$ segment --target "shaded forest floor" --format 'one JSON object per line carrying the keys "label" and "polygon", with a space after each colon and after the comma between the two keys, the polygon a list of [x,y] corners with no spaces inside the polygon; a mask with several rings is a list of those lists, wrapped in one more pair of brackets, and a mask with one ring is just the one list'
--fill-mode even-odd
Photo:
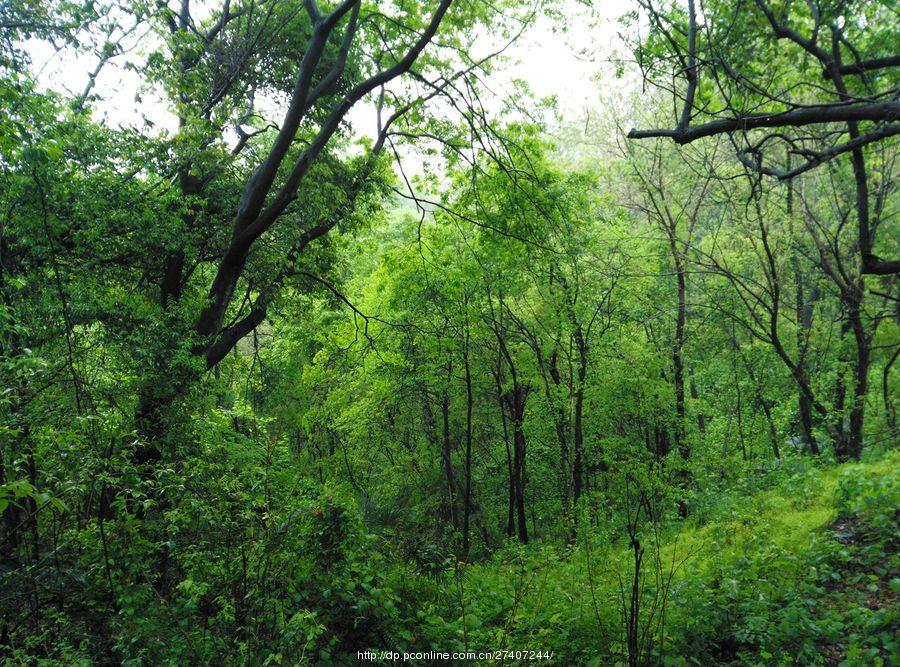
{"label": "shaded forest floor", "polygon": [[[900,589],[900,561],[897,557],[900,455],[893,453],[871,462],[821,468],[801,458],[737,481],[739,486],[708,495],[690,521],[644,528],[636,643],[642,659],[654,664],[677,665],[737,664],[760,665],[899,665],[897,596]],[[421,604],[405,635],[414,651],[438,646],[460,650],[499,649],[553,651],[549,664],[627,665],[627,631],[635,558],[626,536],[604,534],[602,520],[595,520],[592,540],[581,540],[564,551],[549,546],[507,547],[486,563],[454,567],[446,574],[407,578],[398,585]]]}

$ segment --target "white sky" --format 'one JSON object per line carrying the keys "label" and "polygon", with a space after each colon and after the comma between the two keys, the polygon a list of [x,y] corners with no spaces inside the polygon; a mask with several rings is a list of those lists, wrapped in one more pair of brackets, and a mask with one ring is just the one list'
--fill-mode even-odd
{"label": "white sky", "polygon": [[[556,96],[561,116],[576,123],[588,110],[600,107],[603,96],[620,91],[625,83],[614,78],[608,61],[621,47],[617,36],[619,29],[617,18],[633,8],[633,0],[595,0],[593,10],[588,10],[582,0],[560,0],[556,8],[570,20],[564,27],[544,16],[505,53],[509,60],[488,79],[489,86],[499,99],[493,100],[498,106],[511,90],[513,80],[525,81],[538,98]],[[125,125],[142,127],[144,117],[152,123],[152,128],[174,130],[176,126],[175,118],[160,101],[145,93],[138,102],[141,80],[136,74],[122,67],[130,55],[126,54],[115,59],[100,72],[93,93],[101,98],[94,103],[96,116],[113,126]],[[78,94],[83,89],[96,62],[96,56],[55,55],[50,45],[34,42],[27,46],[36,69],[40,71],[39,82],[52,89]],[[373,134],[375,130],[374,106],[360,103],[348,117],[358,132]],[[498,44],[488,44],[484,53],[497,49]]]}
{"label": "white sky", "polygon": [[635,7],[632,0],[594,0],[593,21],[588,16],[583,3],[576,0],[562,0],[559,4],[566,15],[572,18],[567,26],[560,26],[543,17],[509,52],[518,62],[508,69],[508,76],[525,80],[538,97],[558,96],[562,111],[581,111],[585,106],[596,107],[600,93],[595,77],[600,76],[611,81],[613,77],[608,61],[620,49],[618,18]]}

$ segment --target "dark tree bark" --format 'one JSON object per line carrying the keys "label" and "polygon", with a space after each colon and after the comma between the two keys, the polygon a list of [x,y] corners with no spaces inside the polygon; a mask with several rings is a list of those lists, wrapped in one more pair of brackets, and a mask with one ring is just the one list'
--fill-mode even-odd
{"label": "dark tree bark", "polygon": [[[795,262],[796,298],[797,304],[797,323],[798,364],[806,374],[806,357],[812,325],[814,304],[818,296],[818,290],[814,285],[805,296],[803,285],[803,275],[799,268],[799,262]],[[813,432],[814,423],[813,416],[813,408],[808,396],[801,392],[798,395],[798,411],[802,438],[806,447],[816,456],[820,453],[818,444]]]}
{"label": "dark tree bark", "polygon": [[523,427],[524,423],[526,396],[528,392],[526,388],[520,385],[514,379],[512,388],[506,393],[505,397],[513,426],[513,481],[515,494],[516,523],[518,539],[523,543],[528,544],[527,520],[525,499],[526,475],[526,441]]}
{"label": "dark tree bark", "polygon": [[[570,466],[571,466],[568,435],[568,422],[566,408],[560,403],[556,408],[554,416],[554,425],[560,450],[561,492],[564,515],[568,517],[570,510]],[[548,365],[549,378],[557,389],[562,386],[562,377],[559,369],[557,349],[553,349]],[[553,405],[554,401],[550,383],[547,378],[543,373],[546,397],[549,405]],[[537,363],[542,364],[540,357]]]}
{"label": "dark tree bark", "polygon": [[578,361],[574,399],[573,432],[573,467],[572,471],[573,485],[573,500],[576,505],[581,497],[583,489],[583,480],[584,456],[583,452],[584,432],[583,420],[584,388],[587,373],[588,359],[588,347],[580,323],[575,328],[574,335],[578,356]]}
{"label": "dark tree bark", "polygon": [[448,359],[446,367],[447,374],[446,385],[443,390],[440,401],[440,409],[442,421],[442,441],[441,454],[447,488],[446,504],[448,517],[453,528],[457,527],[457,521],[454,495],[456,486],[452,462],[452,448],[450,420],[451,403],[450,399],[449,386],[452,376],[452,361]]}
{"label": "dark tree bark", "polygon": [[492,370],[495,378],[496,397],[500,412],[507,467],[508,492],[506,536],[511,539],[515,533],[515,520],[516,490],[512,452],[510,448],[507,415],[507,408],[503,386],[503,376],[502,372],[503,358],[502,352],[498,347],[496,368]]}
{"label": "dark tree bark", "polygon": [[[792,244],[791,263],[795,285],[795,314],[797,322],[797,334],[798,366],[806,375],[807,371],[807,356],[813,320],[814,305],[818,297],[818,286],[814,283],[807,292],[805,288],[805,276],[801,265],[798,247],[799,240],[795,239]],[[813,430],[814,426],[813,408],[809,398],[804,392],[798,392],[798,413],[801,430],[801,437],[806,449],[818,456],[820,452]],[[793,236],[794,193],[793,183],[789,181],[787,187],[787,215]]]}
{"label": "dark tree bark", "polygon": [[[524,432],[525,404],[530,387],[521,382],[515,360],[508,347],[501,319],[508,310],[501,294],[496,314],[489,293],[488,295],[491,311],[491,325],[497,342],[498,356],[498,363],[496,376],[498,391],[502,393],[502,401],[506,406],[512,426],[513,434],[513,444],[510,471],[510,494],[511,504],[515,510],[515,526],[518,539],[523,543],[528,543],[527,517],[526,513],[525,490],[527,480],[526,469],[526,440]],[[502,367],[504,360],[511,380],[509,388],[503,391],[502,374]],[[514,513],[510,512],[509,533],[512,533]]]}
{"label": "dark tree bark", "polygon": [[511,485],[513,490],[517,533],[519,540],[524,543],[528,542],[527,520],[525,498],[526,474],[526,443],[524,429],[525,404],[528,392],[528,388],[520,384],[519,378],[514,360],[508,349],[505,341],[500,333],[496,332],[500,350],[509,370],[512,384],[511,388],[504,393],[504,397],[513,429],[513,441]]}
{"label": "dark tree bark", "polygon": [[470,331],[468,317],[468,312],[466,312],[463,346],[463,358],[465,375],[466,395],[466,424],[465,467],[464,512],[463,525],[463,559],[468,560],[470,545],[470,521],[472,498],[472,451],[473,429],[473,384],[470,360]]}
{"label": "dark tree bark", "polygon": [[670,237],[670,242],[677,283],[677,307],[675,331],[675,339],[673,349],[673,379],[675,398],[675,412],[676,416],[675,431],[675,444],[681,455],[687,460],[690,456],[690,448],[686,441],[685,426],[686,415],[683,352],[685,333],[686,307],[686,284],[684,268],[676,244],[675,239]]}
{"label": "dark tree bark", "polygon": [[886,101],[886,102],[847,104],[826,104],[776,113],[752,114],[739,115],[733,118],[717,120],[683,129],[664,129],[642,130],[632,129],[628,134],[629,139],[641,139],[659,137],[669,138],[680,144],[685,144],[716,135],[762,128],[798,127],[838,122],[879,121],[888,121],[900,118],[900,102]]}
{"label": "dark tree bark", "polygon": [[859,460],[863,447],[865,406],[868,389],[868,376],[871,357],[871,340],[862,319],[861,306],[863,291],[863,282],[861,278],[851,288],[850,293],[846,295],[846,305],[848,309],[848,318],[856,346],[856,358],[853,370],[853,402],[850,409],[848,437],[843,447],[838,448],[836,452],[839,459],[850,459]]}
{"label": "dark tree bark", "polygon": [[883,369],[882,376],[882,398],[888,426],[893,434],[897,428],[896,407],[895,402],[891,400],[890,393],[890,386],[889,382],[890,372],[900,353],[900,347],[897,347]]}

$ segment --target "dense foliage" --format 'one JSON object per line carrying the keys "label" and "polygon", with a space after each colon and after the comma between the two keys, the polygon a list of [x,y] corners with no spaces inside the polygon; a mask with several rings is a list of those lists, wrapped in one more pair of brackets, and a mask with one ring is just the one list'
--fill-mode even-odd
{"label": "dense foliage", "polygon": [[[317,2],[293,0],[47,2],[11,1],[0,7],[0,421],[0,654],[4,664],[354,664],[364,652],[501,652],[456,662],[615,665],[897,665],[898,516],[896,360],[900,351],[898,284],[897,104],[896,9],[888,2],[665,3],[639,1],[622,19],[621,96],[590,122],[576,122],[517,82],[507,99],[496,99],[491,78],[507,44],[539,24],[567,21],[566,9],[523,2]],[[114,117],[103,74],[116,66],[148,105],[128,119]],[[42,79],[41,48],[68,63],[89,63],[78,82]],[[665,128],[675,107],[674,129],[619,131],[623,124]],[[374,132],[357,131],[365,112],[377,119]],[[652,87],[638,96],[637,73]]]}

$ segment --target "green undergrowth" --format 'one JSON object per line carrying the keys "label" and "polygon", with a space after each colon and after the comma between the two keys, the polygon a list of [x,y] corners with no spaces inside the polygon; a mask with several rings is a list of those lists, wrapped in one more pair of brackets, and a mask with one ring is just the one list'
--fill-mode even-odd
{"label": "green undergrowth", "polygon": [[[182,503],[169,509],[171,538],[185,544],[166,605],[139,573],[128,572],[129,550],[146,551],[139,532],[125,521],[108,535],[117,609],[107,630],[110,648],[75,641],[84,633],[77,619],[68,628],[72,640],[51,655],[30,646],[0,659],[2,665],[97,664],[92,655],[124,655],[116,664],[331,665],[358,664],[361,650],[404,653],[509,651],[512,657],[495,660],[461,659],[455,664],[630,665],[625,620],[634,573],[634,554],[615,514],[582,515],[577,540],[565,548],[548,540],[524,546],[509,542],[484,561],[440,567],[399,557],[391,540],[371,534],[351,495],[313,483],[277,484],[277,475],[291,475],[288,467],[247,486],[234,457],[242,456],[238,442],[230,442],[222,455],[209,457],[187,476],[193,488],[219,489],[222,497],[182,494]],[[721,478],[703,498],[693,498],[688,520],[677,520],[672,509],[656,524],[643,524],[637,536],[643,551],[637,616],[639,665],[806,665],[883,666],[900,664],[894,629],[900,624],[896,603],[900,588],[900,561],[897,557],[900,455],[894,453],[863,463],[835,466],[800,457],[756,469],[740,479]],[[93,548],[91,576],[103,583],[102,556],[90,525],[78,537]],[[553,657],[524,661],[515,656],[524,650]],[[81,599],[98,606],[111,603],[100,596]],[[201,532],[216,516],[215,531]],[[274,627],[263,626],[260,618],[273,618]],[[243,528],[253,518],[254,531]]]}
{"label": "green undergrowth", "polygon": [[[667,665],[900,665],[900,653],[892,631],[898,625],[897,596],[900,591],[900,571],[897,553],[900,454],[892,453],[872,462],[823,467],[801,458],[747,479],[744,488],[722,492],[706,504],[716,511],[699,511],[690,520],[644,528],[641,538],[645,550],[641,572],[642,597],[638,624],[646,662]],[[401,599],[412,600],[399,643],[407,650],[475,650],[496,649],[553,651],[552,664],[627,665],[623,596],[629,594],[633,573],[633,553],[624,542],[612,538],[603,524],[594,524],[584,537],[564,551],[543,544],[523,548],[510,545],[486,563],[453,566],[444,575],[407,577],[397,583]]]}

